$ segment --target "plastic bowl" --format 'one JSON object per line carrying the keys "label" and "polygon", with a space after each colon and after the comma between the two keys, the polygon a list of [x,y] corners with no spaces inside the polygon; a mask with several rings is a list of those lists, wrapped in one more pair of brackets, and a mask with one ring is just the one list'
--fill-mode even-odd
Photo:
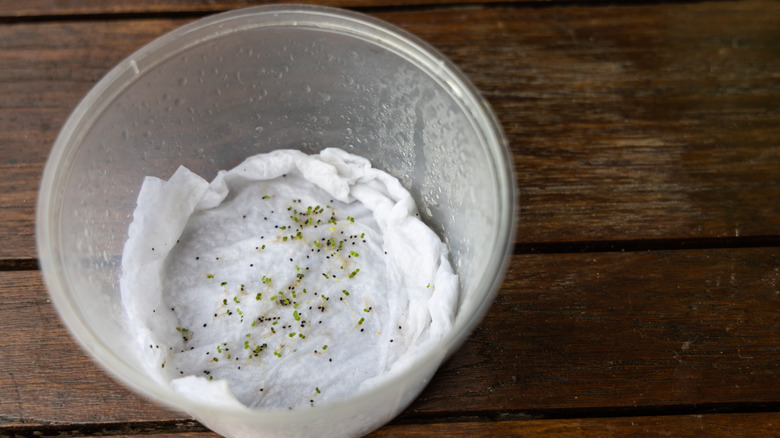
{"label": "plastic bowl", "polygon": [[[490,305],[501,282],[513,239],[515,202],[512,164],[501,129],[490,109],[465,76],[436,50],[400,29],[365,15],[324,7],[282,5],[238,10],[201,19],[160,37],[121,62],[95,86],[73,112],[56,141],[44,171],[37,210],[37,239],[41,266],[51,297],[67,327],[98,363],[131,388],[163,404],[187,412],[218,433],[228,436],[355,436],[371,432],[397,415],[421,392],[442,362],[460,346]],[[122,251],[143,177],[151,175],[166,179],[182,164],[210,180],[218,170],[232,168],[248,156],[281,148],[294,148],[312,154],[332,145],[368,157],[375,166],[399,178],[415,197],[423,219],[447,242],[461,282],[461,300],[453,331],[417,361],[410,371],[376,388],[341,401],[300,410],[244,410],[216,407],[192,401],[144,374],[127,330],[118,287]]]}

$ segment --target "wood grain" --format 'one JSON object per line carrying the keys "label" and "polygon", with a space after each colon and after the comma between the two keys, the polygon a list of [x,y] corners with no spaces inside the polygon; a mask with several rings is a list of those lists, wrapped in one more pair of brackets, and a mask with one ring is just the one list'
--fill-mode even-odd
{"label": "wood grain", "polygon": [[0,249],[0,259],[35,257],[35,204],[41,176],[52,145],[70,113],[89,90],[113,65],[162,33],[184,24],[187,20],[161,20],[92,23],[83,22],[4,25],[0,24],[0,88],[0,130],[0,173],[3,177],[3,183],[0,187],[0,236],[4,243]]}
{"label": "wood grain", "polygon": [[450,30],[446,33],[416,25],[408,16],[393,16],[395,22],[428,40],[453,59],[473,80],[493,105],[511,143],[520,191],[520,242],[741,236],[775,234],[780,227],[779,205],[771,201],[780,195],[780,82],[778,76],[780,41],[780,9],[777,4],[741,2],[674,5],[611,6],[543,9],[513,8],[444,14],[440,22]]}
{"label": "wood grain", "polygon": [[[780,3],[766,1],[611,6],[523,8],[517,7],[447,8],[417,11],[384,12],[376,15],[413,32],[443,51],[467,73],[492,103],[507,134],[514,156],[521,205],[518,238],[520,243],[655,239],[705,238],[776,235],[780,225],[780,145],[780,57]],[[0,103],[0,169],[8,183],[0,187],[0,236],[7,242],[0,250],[0,259],[34,257],[34,202],[43,163],[62,123],[88,89],[117,62],[153,38],[189,20],[135,19],[127,20],[0,24],[0,91],[5,97]]]}
{"label": "wood grain", "polygon": [[[448,406],[458,405],[458,409],[479,411],[484,408],[522,410],[587,408],[597,406],[632,407],[705,403],[772,402],[780,399],[777,385],[766,385],[780,370],[780,324],[780,251],[774,248],[750,250],[690,251],[520,256],[514,257],[503,288],[492,309],[466,345],[450,359],[430,387],[411,407],[412,412],[446,411]],[[450,397],[451,388],[459,389]]]}
{"label": "wood grain", "polygon": [[[467,73],[493,104],[510,141],[514,155],[521,205],[518,238],[520,243],[648,239],[705,238],[776,235],[780,225],[780,145],[780,57],[780,3],[767,1],[611,6],[523,8],[517,7],[449,8],[381,13],[376,15],[409,30],[438,47]],[[0,191],[0,235],[4,240],[0,259],[34,257],[34,202],[44,161],[61,125],[84,94],[112,66],[151,39],[190,20],[132,19],[126,20],[0,24],[0,91],[5,97],[0,103],[0,172],[6,176]]]}
{"label": "wood grain", "polygon": [[187,415],[174,413],[154,405],[123,387],[95,364],[72,338],[61,322],[44,288],[38,271],[19,271],[15,272],[0,272],[0,320],[4,322],[0,346],[0,427],[39,425],[55,425],[69,423],[103,423],[126,419],[141,421],[187,419]]}
{"label": "wood grain", "polygon": [[[507,279],[491,311],[467,342],[441,369],[425,391],[400,418],[413,422],[417,418],[509,414],[556,417],[590,409],[617,409],[625,415],[686,406],[777,405],[780,401],[780,388],[773,384],[780,376],[780,252],[775,248],[583,254],[528,255],[513,257]],[[0,272],[0,318],[4,323],[4,334],[0,339],[0,377],[0,427],[186,419],[184,415],[167,412],[130,393],[104,374],[73,342],[47,298],[37,271]]]}

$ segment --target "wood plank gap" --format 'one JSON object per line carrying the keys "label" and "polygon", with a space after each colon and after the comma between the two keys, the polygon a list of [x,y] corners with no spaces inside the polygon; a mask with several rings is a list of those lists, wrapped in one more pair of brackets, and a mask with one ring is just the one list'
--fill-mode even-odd
{"label": "wood plank gap", "polygon": [[780,236],[772,235],[768,236],[756,236],[734,237],[702,238],[648,239],[597,241],[522,243],[515,244],[513,253],[517,255],[534,254],[582,253],[613,252],[635,252],[665,250],[718,249],[727,249],[773,247],[780,247]]}
{"label": "wood plank gap", "polygon": [[[710,2],[714,0],[636,0],[628,2],[621,2],[617,0],[525,0],[527,1],[467,2],[456,2],[444,4],[436,3],[404,4],[384,6],[344,6],[339,8],[369,14],[374,14],[398,12],[428,12],[437,10],[472,9],[513,8],[517,9],[530,8],[571,7],[587,7],[610,6],[625,7],[660,4],[693,4]],[[48,14],[34,15],[0,16],[0,25],[7,24],[30,23],[65,22],[164,19],[195,19],[236,9],[234,8],[217,9],[204,8],[181,11],[119,12],[109,12],[70,14]]]}
{"label": "wood plank gap", "polygon": [[20,259],[0,259],[0,271],[23,271],[38,270],[39,268],[38,260],[35,258],[24,258]]}
{"label": "wood plank gap", "polygon": [[[657,239],[647,239],[604,241],[548,242],[520,243],[514,245],[513,255],[543,254],[590,253],[617,252],[636,252],[666,250],[721,249],[728,249],[774,247],[780,247],[780,236],[776,235],[760,236],[705,238]],[[39,264],[37,258],[23,258],[21,259],[0,259],[0,271],[18,271],[39,270]]]}
{"label": "wood plank gap", "polygon": [[211,10],[206,9],[202,10],[170,12],[129,12],[107,13],[93,13],[62,15],[52,14],[21,16],[0,16],[0,25],[11,24],[22,24],[49,23],[53,22],[62,23],[85,22],[112,21],[152,20],[159,19],[196,19],[215,14],[228,11],[226,10]]}
{"label": "wood plank gap", "polygon": [[732,402],[730,403],[714,403],[685,405],[627,406],[548,409],[511,410],[499,411],[460,411],[449,413],[442,412],[421,414],[403,414],[389,423],[389,425],[422,424],[472,422],[518,421],[529,420],[557,420],[576,419],[674,416],[725,414],[746,414],[780,412],[780,402]]}
{"label": "wood plank gap", "polygon": [[[403,414],[389,423],[389,426],[425,424],[460,423],[482,423],[487,422],[582,419],[638,417],[679,416],[697,415],[767,413],[780,411],[780,402],[774,403],[721,403],[690,405],[625,407],[525,410],[517,411],[471,412],[465,411],[447,414],[439,413],[429,415]],[[89,436],[180,434],[210,432],[207,428],[195,420],[172,420],[166,421],[74,424],[60,425],[35,425],[0,428],[0,436],[27,438],[37,438],[51,436],[83,437]]]}
{"label": "wood plank gap", "polygon": [[608,6],[625,7],[667,4],[694,4],[712,2],[714,0],[633,0],[629,1],[611,0],[521,0],[523,1],[467,2],[453,2],[445,4],[437,3],[426,3],[391,6],[356,6],[343,8],[366,13],[389,13],[398,11],[411,12],[429,12],[434,10],[475,9],[511,8],[516,9],[538,9],[560,7],[593,7]]}
{"label": "wood plank gap", "polygon": [[166,421],[129,422],[109,423],[68,424],[60,425],[36,425],[0,428],[0,437],[6,436],[15,438],[24,437],[37,438],[49,436],[63,436],[72,437],[95,436],[125,435],[183,434],[187,433],[210,432],[207,428],[195,420],[172,420]]}

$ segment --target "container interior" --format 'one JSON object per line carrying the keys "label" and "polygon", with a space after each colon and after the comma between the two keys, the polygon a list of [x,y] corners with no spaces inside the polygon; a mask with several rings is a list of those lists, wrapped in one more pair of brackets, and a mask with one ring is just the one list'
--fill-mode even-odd
{"label": "container interior", "polygon": [[313,154],[326,147],[338,147],[369,158],[373,165],[399,178],[417,202],[423,220],[450,246],[452,262],[461,280],[461,303],[458,318],[470,319],[456,326],[466,331],[492,297],[511,234],[513,207],[511,173],[495,121],[484,117],[482,103],[440,60],[422,58],[420,48],[386,35],[381,28],[336,17],[314,17],[310,25],[302,15],[276,13],[273,26],[263,24],[272,17],[236,15],[205,25],[194,25],[180,32],[186,43],[160,41],[123,62],[90,93],[63,130],[47,168],[41,203],[45,232],[40,251],[57,280],[49,282],[55,301],[67,300],[73,314],[62,317],[80,319],[92,337],[89,351],[106,350],[131,366],[138,365],[125,331],[119,288],[121,254],[142,180],[147,175],[167,179],[182,164],[209,180],[220,170],[232,168],[250,155],[287,147]]}

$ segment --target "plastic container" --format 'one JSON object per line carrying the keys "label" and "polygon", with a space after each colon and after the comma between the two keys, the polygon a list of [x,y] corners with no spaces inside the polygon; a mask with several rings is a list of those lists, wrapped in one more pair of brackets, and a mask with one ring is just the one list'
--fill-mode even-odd
{"label": "plastic container", "polygon": [[[41,267],[54,304],[71,332],[96,361],[128,386],[165,405],[188,412],[216,432],[228,436],[355,436],[371,432],[397,415],[422,391],[444,359],[459,347],[487,310],[500,284],[513,240],[515,201],[511,160],[500,128],[488,106],[457,68],[431,47],[402,30],[369,17],[332,8],[284,5],[244,9],[207,17],[166,34],[139,50],[110,71],[78,105],[59,135],[45,169],[38,202],[37,233]],[[143,176],[151,175],[166,179],[182,164],[209,180],[221,169],[232,168],[247,156],[280,148],[296,148],[312,154],[332,145],[368,157],[375,166],[397,176],[415,197],[424,220],[450,245],[452,261],[461,279],[461,301],[453,331],[417,362],[409,373],[349,399],[308,409],[270,411],[217,408],[191,401],[144,374],[126,331],[118,286],[122,250]]]}

